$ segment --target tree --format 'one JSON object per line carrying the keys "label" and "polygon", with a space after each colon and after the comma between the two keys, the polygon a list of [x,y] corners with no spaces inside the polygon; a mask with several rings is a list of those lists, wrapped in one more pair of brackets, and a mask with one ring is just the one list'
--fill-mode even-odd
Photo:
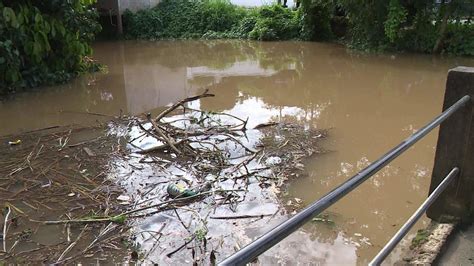
{"label": "tree", "polygon": [[[337,4],[341,6],[347,15],[349,23],[349,40],[353,47],[365,49],[383,49],[408,50],[437,53],[448,51],[463,54],[474,54],[474,34],[465,34],[474,31],[474,25],[470,22],[472,17],[474,0],[392,0],[388,1],[378,0],[338,0]],[[460,44],[461,34],[464,39],[464,43]]]}
{"label": "tree", "polygon": [[71,0],[67,1],[55,0],[44,1],[24,0],[2,0],[0,6],[0,94],[9,92],[22,87],[32,87],[52,83],[65,82],[77,74],[87,71],[94,64],[87,58],[92,52],[89,44],[100,29],[100,25],[96,21],[97,15],[91,7],[95,0]]}

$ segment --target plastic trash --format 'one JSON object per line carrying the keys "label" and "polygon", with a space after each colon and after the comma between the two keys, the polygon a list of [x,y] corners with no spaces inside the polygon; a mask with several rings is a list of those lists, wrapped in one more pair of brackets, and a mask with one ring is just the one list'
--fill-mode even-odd
{"label": "plastic trash", "polygon": [[185,188],[183,185],[179,184],[169,184],[167,188],[168,195],[174,198],[179,197],[189,197],[197,195],[198,194],[194,191],[190,189]]}
{"label": "plastic trash", "polygon": [[14,146],[12,145],[17,145],[21,144],[21,140],[17,139],[19,140],[13,141],[9,141],[8,144]]}

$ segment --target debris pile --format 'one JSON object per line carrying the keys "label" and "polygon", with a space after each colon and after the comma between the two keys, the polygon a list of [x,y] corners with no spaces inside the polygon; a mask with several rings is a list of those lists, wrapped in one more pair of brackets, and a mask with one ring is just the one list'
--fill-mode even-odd
{"label": "debris pile", "polygon": [[[9,230],[5,238],[8,246],[0,258],[13,261],[13,257],[45,262],[68,262],[89,256],[100,259],[109,254],[121,254],[121,262],[131,260],[149,263],[178,263],[211,264],[226,257],[287,215],[285,208],[280,208],[280,191],[288,179],[299,176],[304,168],[303,159],[321,151],[317,144],[327,133],[295,124],[270,122],[249,128],[249,118],[243,119],[227,113],[200,110],[193,102],[214,96],[206,91],[199,95],[184,99],[170,106],[153,118],[151,114],[140,117],[121,117],[109,122],[107,126],[94,128],[93,138],[70,141],[79,129],[45,134],[38,140],[23,138],[21,144],[2,151],[0,161],[4,178],[0,179],[0,198],[8,210],[15,213],[12,217],[3,217]],[[32,239],[38,228],[55,231],[58,241],[48,247],[48,253],[18,248],[32,242],[36,248],[43,248],[44,244]],[[21,230],[31,229],[30,239],[23,240]],[[13,226],[13,216],[21,226]]]}
{"label": "debris pile", "polygon": [[[12,136],[1,137],[0,162],[0,200],[2,211],[0,215],[2,226],[0,260],[17,263],[64,263],[89,256],[94,256],[99,250],[95,248],[99,245],[105,250],[113,250],[121,246],[120,219],[112,214],[122,212],[128,207],[121,204],[117,198],[123,191],[117,184],[105,178],[107,170],[106,163],[111,154],[119,155],[123,153],[120,145],[106,135],[103,127],[96,127],[55,127],[23,134],[13,143],[8,141]],[[87,220],[96,220],[101,218],[107,224],[88,224]],[[59,218],[65,221],[47,221]]]}

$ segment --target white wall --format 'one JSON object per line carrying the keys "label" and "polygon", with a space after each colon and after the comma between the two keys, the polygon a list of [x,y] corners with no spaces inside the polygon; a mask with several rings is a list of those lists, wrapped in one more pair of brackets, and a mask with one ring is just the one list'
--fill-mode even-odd
{"label": "white wall", "polygon": [[[277,2],[277,0],[231,0],[232,3],[238,5],[256,7],[254,6],[259,6],[272,4]],[[296,1],[292,0],[288,0],[286,4],[290,7],[292,7],[296,4],[293,3]],[[281,1],[283,4],[283,0]]]}
{"label": "white wall", "polygon": [[127,9],[132,10],[130,11],[135,12],[142,9],[151,8],[157,5],[160,1],[161,0],[120,0],[120,9],[122,13]]}
{"label": "white wall", "polygon": [[99,9],[106,10],[112,10],[114,14],[118,8],[117,4],[118,2],[116,1],[119,1],[120,8],[120,12],[123,13],[126,9],[130,9],[131,11],[135,12],[141,9],[144,9],[153,7],[158,4],[161,0],[98,0],[97,6]]}

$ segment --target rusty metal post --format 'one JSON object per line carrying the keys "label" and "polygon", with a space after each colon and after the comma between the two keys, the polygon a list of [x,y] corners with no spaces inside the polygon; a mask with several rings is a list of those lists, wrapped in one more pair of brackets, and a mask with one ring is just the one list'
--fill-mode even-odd
{"label": "rusty metal post", "polygon": [[467,95],[471,96],[471,103],[456,113],[449,119],[440,126],[433,171],[430,188],[430,193],[434,190],[448,173],[455,167],[460,167],[460,175],[446,189],[428,210],[427,213],[428,217],[439,222],[445,222],[453,219],[459,219],[465,221],[472,217],[471,214],[474,209],[474,127],[473,114],[474,84],[474,67],[456,67],[448,72],[444,102],[443,111],[464,96]]}

